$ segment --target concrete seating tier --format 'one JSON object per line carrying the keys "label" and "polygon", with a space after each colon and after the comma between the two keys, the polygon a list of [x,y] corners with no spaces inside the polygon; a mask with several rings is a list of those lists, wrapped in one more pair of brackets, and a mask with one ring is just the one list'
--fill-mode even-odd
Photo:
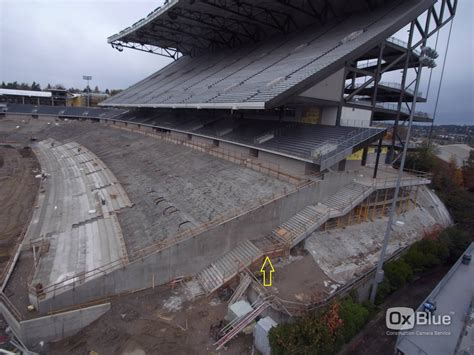
{"label": "concrete seating tier", "polygon": [[277,36],[262,42],[242,46],[238,48],[210,52],[194,57],[185,56],[122,92],[106,100],[103,104],[107,105],[163,107],[202,107],[202,105],[230,108],[237,105],[263,109],[267,103],[309,78],[316,78],[318,74],[335,63],[355,59],[357,50],[364,46],[376,45],[376,38],[392,36],[394,27],[403,27],[411,18],[417,9],[411,2],[397,2],[381,7],[374,11],[355,14],[322,25],[318,24],[288,35]]}

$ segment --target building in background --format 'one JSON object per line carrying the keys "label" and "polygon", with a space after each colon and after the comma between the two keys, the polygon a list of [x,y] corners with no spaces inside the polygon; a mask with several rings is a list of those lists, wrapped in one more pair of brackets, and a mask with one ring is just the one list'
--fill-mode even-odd
{"label": "building in background", "polygon": [[108,98],[109,96],[108,94],[102,93],[93,93],[91,92],[90,94],[86,93],[69,94],[71,95],[69,96],[67,106],[77,107],[81,107],[88,106],[88,95],[90,95],[90,106],[96,106],[101,102]]}
{"label": "building in background", "polygon": [[18,90],[14,89],[0,89],[0,103],[19,104],[41,105],[56,106],[66,106],[66,103],[68,94],[66,90],[60,89],[53,89],[46,91]]}
{"label": "building in background", "polygon": [[79,94],[70,93],[66,90],[62,89],[52,89],[45,91],[22,90],[12,89],[0,89],[0,103],[11,104],[37,105],[54,106],[66,106],[81,107],[88,106],[88,95],[90,95],[90,106],[96,106],[101,102],[109,97],[109,95],[104,93],[77,93]]}

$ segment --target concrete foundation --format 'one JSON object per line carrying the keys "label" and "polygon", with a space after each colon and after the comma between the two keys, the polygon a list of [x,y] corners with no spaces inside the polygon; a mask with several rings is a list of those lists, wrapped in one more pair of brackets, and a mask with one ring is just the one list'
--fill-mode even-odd
{"label": "concrete foundation", "polygon": [[80,309],[32,319],[19,321],[15,318],[4,304],[0,302],[0,312],[4,317],[15,335],[28,347],[36,347],[42,341],[46,342],[57,341],[69,336],[73,335],[96,320],[110,310],[111,304],[107,303]]}

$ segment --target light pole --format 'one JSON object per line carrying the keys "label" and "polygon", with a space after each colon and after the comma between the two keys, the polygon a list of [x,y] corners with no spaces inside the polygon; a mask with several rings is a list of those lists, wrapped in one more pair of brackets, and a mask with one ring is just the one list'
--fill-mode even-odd
{"label": "light pole", "polygon": [[377,266],[376,272],[371,291],[370,298],[371,303],[374,303],[379,283],[383,281],[384,274],[383,267],[386,251],[391,234],[398,196],[400,188],[400,184],[403,173],[407,152],[411,131],[418,95],[422,69],[424,65],[433,69],[436,65],[435,60],[438,56],[437,52],[429,47],[424,47],[422,49],[418,67],[414,95],[412,103],[407,132],[400,165],[397,175],[397,179],[394,197],[392,201],[389,218],[384,237],[383,244]]}
{"label": "light pole", "polygon": [[88,95],[87,106],[90,107],[90,90],[89,81],[92,80],[92,76],[83,75],[83,80],[86,80],[87,82]]}

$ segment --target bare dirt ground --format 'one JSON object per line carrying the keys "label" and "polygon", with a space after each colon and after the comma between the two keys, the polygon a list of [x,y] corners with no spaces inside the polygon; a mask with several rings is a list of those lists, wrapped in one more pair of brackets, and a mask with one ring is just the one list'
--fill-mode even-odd
{"label": "bare dirt ground", "polygon": [[39,168],[38,162],[34,154],[30,148],[18,147],[14,147],[10,145],[0,145],[0,250],[0,269],[3,270],[12,254],[13,250],[18,238],[28,222],[39,186],[39,180],[35,178],[34,170]]}
{"label": "bare dirt ground", "polygon": [[[183,294],[183,289],[173,291],[165,286],[154,289],[150,289],[137,293],[119,297],[112,300],[112,308],[108,313],[76,335],[51,345],[47,352],[49,354],[86,354],[90,351],[95,351],[101,354],[121,354],[134,351],[134,354],[218,354],[213,345],[210,329],[212,325],[217,325],[227,312],[227,303],[216,295],[215,298],[201,297],[193,301],[187,301]],[[229,348],[219,353],[225,354],[250,354],[252,345],[252,335],[239,335],[231,341]]]}
{"label": "bare dirt ground", "polygon": [[309,253],[304,250],[300,250],[284,260],[274,263],[275,271],[272,280],[273,285],[270,289],[272,293],[278,295],[279,298],[289,301],[305,303],[316,302],[326,298],[334,291],[337,284],[325,274]]}

